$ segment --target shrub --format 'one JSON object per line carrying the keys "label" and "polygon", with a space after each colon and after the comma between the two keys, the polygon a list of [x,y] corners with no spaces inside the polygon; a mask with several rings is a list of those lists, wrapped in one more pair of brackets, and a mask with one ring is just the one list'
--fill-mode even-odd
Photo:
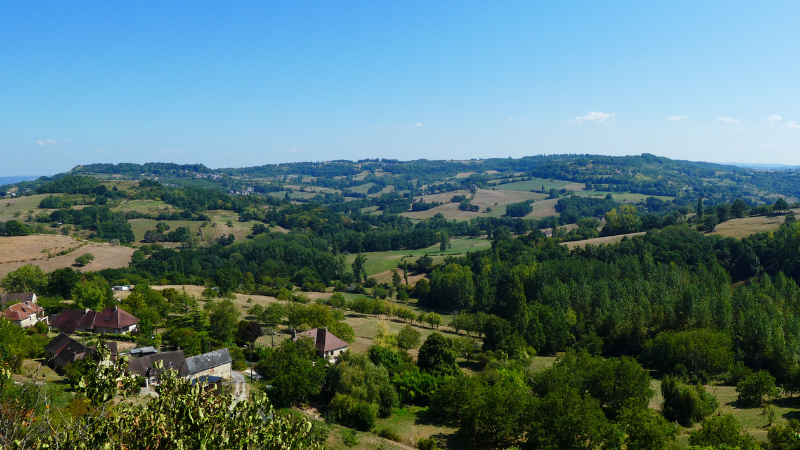
{"label": "shrub", "polygon": [[716,447],[726,446],[738,448],[745,450],[753,450],[761,448],[749,434],[742,432],[742,428],[738,422],[731,414],[713,417],[704,420],[700,429],[690,433],[689,446]]}
{"label": "shrub", "polygon": [[760,405],[765,401],[765,397],[773,398],[778,396],[779,392],[775,384],[775,378],[766,371],[759,371],[749,375],[738,383],[736,390],[738,394],[737,401],[746,406],[756,406]]}
{"label": "shrub", "polygon": [[711,394],[707,393],[702,385],[698,384],[694,386],[684,384],[679,382],[674,377],[666,376],[662,381],[661,389],[664,400],[662,411],[665,418],[672,422],[676,421],[682,425],[688,427],[712,413],[717,408],[717,399]]}
{"label": "shrub", "polygon": [[439,450],[436,440],[432,438],[422,438],[417,441],[416,446],[421,450]]}
{"label": "shrub", "polygon": [[401,442],[402,438],[395,430],[388,428],[384,428],[379,430],[377,434],[380,437],[397,442]]}

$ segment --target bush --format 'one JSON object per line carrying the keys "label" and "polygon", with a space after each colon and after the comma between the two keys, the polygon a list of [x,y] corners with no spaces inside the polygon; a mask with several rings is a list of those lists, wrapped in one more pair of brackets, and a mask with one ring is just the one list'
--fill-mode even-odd
{"label": "bush", "polygon": [[690,433],[689,446],[714,447],[726,446],[739,448],[742,450],[755,450],[761,448],[749,434],[743,432],[739,423],[732,415],[728,415],[712,417],[704,420],[700,429]]}
{"label": "bush", "polygon": [[417,441],[416,446],[421,450],[439,450],[436,440],[432,438],[422,438]]}
{"label": "bush", "polygon": [[384,428],[379,430],[377,434],[380,437],[397,442],[401,442],[402,438],[395,430],[388,428]]}
{"label": "bush", "polygon": [[707,393],[702,385],[698,384],[694,386],[684,384],[679,382],[674,377],[666,376],[662,381],[661,389],[664,400],[662,411],[665,418],[671,422],[677,422],[684,426],[689,427],[698,421],[711,414],[717,408],[717,399],[711,394]]}
{"label": "bush", "polygon": [[737,401],[743,405],[748,406],[759,406],[765,401],[765,397],[773,398],[778,396],[779,391],[775,384],[775,378],[766,371],[759,371],[749,375],[738,383],[736,390],[738,394]]}

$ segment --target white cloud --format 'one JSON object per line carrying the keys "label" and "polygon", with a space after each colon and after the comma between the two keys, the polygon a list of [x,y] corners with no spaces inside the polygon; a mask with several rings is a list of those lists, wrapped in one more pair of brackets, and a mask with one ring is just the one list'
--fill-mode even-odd
{"label": "white cloud", "polygon": [[579,123],[588,122],[603,123],[607,121],[615,118],[615,113],[607,114],[609,113],[598,112],[592,111],[586,115],[582,117],[577,117],[569,122],[574,123]]}
{"label": "white cloud", "polygon": [[781,116],[775,115],[771,115],[765,120],[771,125],[776,125],[783,120]]}
{"label": "white cloud", "polygon": [[99,149],[95,152],[102,154],[103,153],[110,153],[110,151],[109,150]]}
{"label": "white cloud", "polygon": [[513,121],[513,117],[509,117],[508,119],[509,121]]}
{"label": "white cloud", "polygon": [[791,121],[789,122],[788,122],[784,125],[788,128],[795,129],[800,129],[800,124],[795,121]]}
{"label": "white cloud", "polygon": [[688,119],[688,116],[684,115],[676,115],[667,118],[666,121],[670,121],[679,122]]}
{"label": "white cloud", "polygon": [[46,139],[44,140],[37,140],[36,143],[37,144],[41,146],[52,145],[57,145],[61,143],[65,143],[69,141],[67,140],[59,141],[52,139]]}
{"label": "white cloud", "polygon": [[419,122],[413,125],[415,127],[423,127],[424,125],[425,124]]}
{"label": "white cloud", "polygon": [[730,117],[725,116],[718,119],[717,120],[718,122],[729,123],[738,123],[739,121],[738,119],[734,119]]}
{"label": "white cloud", "polygon": [[296,152],[301,151],[297,148],[293,148],[288,151],[292,152]]}

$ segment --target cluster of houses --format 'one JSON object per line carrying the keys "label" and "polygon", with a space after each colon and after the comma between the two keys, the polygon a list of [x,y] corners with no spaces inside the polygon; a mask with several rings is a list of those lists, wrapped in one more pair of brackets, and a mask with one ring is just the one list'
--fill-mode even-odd
{"label": "cluster of houses", "polygon": [[[161,362],[162,370],[172,369],[176,371],[180,377],[192,379],[203,378],[206,383],[212,383],[231,378],[232,360],[229,350],[226,348],[187,358],[182,350],[159,352],[153,347],[130,350],[127,371],[132,374],[140,376],[148,383],[158,381],[157,362]],[[44,349],[46,359],[50,364],[63,369],[67,364],[95,354],[97,350],[91,346],[87,346],[63,332],[49,342]],[[110,352],[113,361],[119,356],[117,342],[109,341],[104,344]]]}
{"label": "cluster of houses", "polygon": [[[30,327],[39,322],[43,322],[53,329],[59,330],[60,334],[51,340],[44,348],[46,360],[52,365],[63,369],[67,364],[95,354],[96,348],[84,344],[70,335],[79,332],[120,335],[136,331],[139,319],[118,307],[106,307],[103,311],[63,309],[59,314],[48,317],[43,308],[38,305],[35,293],[4,294],[0,299],[1,315],[21,327]],[[156,362],[161,362],[163,369],[175,369],[180,376],[213,384],[231,378],[232,362],[230,351],[226,348],[187,358],[182,350],[160,352],[152,346],[130,350],[128,372],[141,376],[149,382],[157,380]],[[104,344],[110,352],[112,359],[116,359],[119,354],[117,342],[109,341]]]}
{"label": "cluster of houses", "polygon": [[[89,309],[78,310],[64,309],[59,314],[48,317],[43,308],[38,305],[36,294],[32,293],[5,294],[0,299],[1,315],[21,327],[31,327],[42,321],[53,329],[59,330],[60,334],[51,340],[44,349],[47,362],[63,369],[67,364],[95,354],[96,348],[84,344],[69,335],[79,332],[118,335],[136,331],[139,319],[118,307],[107,307],[100,312]],[[141,376],[148,383],[158,381],[158,362],[163,369],[177,370],[179,376],[220,387],[221,380],[231,378],[232,360],[229,350],[225,348],[186,358],[183,350],[160,352],[155,347],[145,347],[129,350],[128,372]],[[292,330],[292,340],[305,337],[313,339],[317,354],[333,362],[348,348],[348,344],[323,327],[299,333]],[[110,352],[113,360],[119,355],[117,343],[109,340],[105,345]]]}

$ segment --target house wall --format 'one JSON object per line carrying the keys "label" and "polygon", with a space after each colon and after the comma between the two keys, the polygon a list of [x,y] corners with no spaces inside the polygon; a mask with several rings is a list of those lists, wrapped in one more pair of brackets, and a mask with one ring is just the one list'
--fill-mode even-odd
{"label": "house wall", "polygon": [[325,352],[324,357],[325,358],[330,360],[331,359],[336,359],[340,354],[344,352],[347,348],[342,349],[328,352]]}
{"label": "house wall", "polygon": [[195,378],[208,375],[209,376],[216,376],[221,377],[227,379],[231,379],[232,363],[228,363],[197,373],[191,375],[192,378]]}

